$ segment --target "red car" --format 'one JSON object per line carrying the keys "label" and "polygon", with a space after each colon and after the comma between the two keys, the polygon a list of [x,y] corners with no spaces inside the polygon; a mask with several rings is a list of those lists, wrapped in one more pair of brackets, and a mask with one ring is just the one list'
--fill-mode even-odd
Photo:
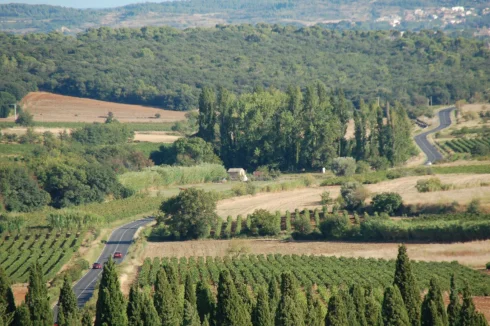
{"label": "red car", "polygon": [[93,269],[102,269],[102,264],[97,262],[93,264]]}
{"label": "red car", "polygon": [[123,256],[121,252],[115,252],[113,256],[114,259],[118,258],[122,258],[122,256]]}

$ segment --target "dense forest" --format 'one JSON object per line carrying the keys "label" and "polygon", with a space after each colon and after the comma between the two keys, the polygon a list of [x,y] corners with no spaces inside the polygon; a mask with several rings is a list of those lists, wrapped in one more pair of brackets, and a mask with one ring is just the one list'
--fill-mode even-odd
{"label": "dense forest", "polygon": [[75,37],[65,36],[58,33],[18,35],[0,34],[0,103],[9,102],[2,99],[13,96],[19,101],[28,91],[41,90],[63,94],[104,100],[157,106],[170,109],[185,110],[197,107],[200,90],[205,86],[221,85],[236,93],[250,92],[256,87],[275,87],[285,91],[292,81],[301,87],[319,79],[330,89],[342,88],[347,98],[357,103],[362,99],[368,103],[378,98],[391,102],[398,101],[405,106],[424,106],[430,96],[434,104],[447,104],[459,99],[480,100],[489,97],[490,50],[485,42],[464,38],[450,38],[441,32],[425,31],[419,33],[390,31],[363,32],[355,31],[339,32],[318,27],[304,28],[260,25],[218,26],[214,28],[181,30],[166,27],[133,29],[126,28],[116,29],[105,28],[91,29]]}
{"label": "dense forest", "polygon": [[303,26],[313,23],[325,23],[343,21],[339,28],[358,29],[388,29],[393,27],[385,20],[378,21],[379,17],[401,16],[416,9],[435,10],[444,7],[462,6],[475,8],[477,16],[469,17],[459,24],[444,24],[443,20],[432,20],[429,14],[412,21],[403,21],[397,28],[401,30],[438,27],[448,30],[473,29],[490,26],[490,15],[483,15],[482,10],[489,5],[487,1],[441,0],[422,1],[416,0],[407,1],[391,0],[374,1],[356,0],[336,0],[332,1],[318,0],[236,0],[232,1],[220,0],[187,0],[185,1],[166,1],[158,3],[140,3],[117,8],[105,9],[76,9],[57,6],[39,5],[11,4],[0,5],[0,29],[24,33],[28,31],[49,32],[55,30],[82,31],[88,27],[109,26],[122,26],[166,25],[182,28],[200,26],[212,26],[218,23],[236,24],[245,23],[277,23]]}

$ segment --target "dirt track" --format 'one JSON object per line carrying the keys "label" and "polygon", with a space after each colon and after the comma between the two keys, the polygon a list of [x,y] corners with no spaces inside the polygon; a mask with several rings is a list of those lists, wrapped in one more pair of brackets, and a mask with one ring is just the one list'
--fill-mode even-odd
{"label": "dirt track", "polygon": [[[43,92],[31,92],[22,99],[21,104],[24,108],[34,115],[35,121],[48,122],[104,122],[109,111],[113,112],[116,118],[122,122],[133,122],[152,123],[169,122],[185,120],[185,112],[171,111],[136,105],[121,104],[54,94]],[[12,116],[6,119],[0,119],[0,121],[13,121],[14,117]],[[154,118],[157,113],[162,116],[158,119]]]}

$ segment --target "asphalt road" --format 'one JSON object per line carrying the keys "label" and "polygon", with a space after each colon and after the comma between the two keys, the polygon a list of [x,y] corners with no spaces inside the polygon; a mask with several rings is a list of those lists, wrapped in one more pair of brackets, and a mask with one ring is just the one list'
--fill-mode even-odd
{"label": "asphalt road", "polygon": [[[121,252],[124,256],[120,259],[115,259],[116,264],[120,264],[126,256],[135,234],[140,227],[151,222],[153,218],[148,218],[135,221],[122,226],[114,230],[111,234],[97,262],[104,264],[117,251]],[[96,285],[102,274],[102,269],[90,269],[75,285],[73,289],[76,297],[78,305],[80,308],[84,306],[87,301],[91,298],[95,289]],[[57,306],[55,306],[54,313],[55,319],[56,321],[57,310]],[[92,264],[95,262],[89,262]]]}
{"label": "asphalt road", "polygon": [[451,124],[451,113],[456,107],[451,107],[441,110],[438,114],[440,123],[438,127],[420,134],[414,137],[415,142],[424,153],[427,157],[427,161],[432,163],[443,158],[442,154],[437,150],[437,148],[428,141],[427,136],[432,133],[435,133],[450,126]]}

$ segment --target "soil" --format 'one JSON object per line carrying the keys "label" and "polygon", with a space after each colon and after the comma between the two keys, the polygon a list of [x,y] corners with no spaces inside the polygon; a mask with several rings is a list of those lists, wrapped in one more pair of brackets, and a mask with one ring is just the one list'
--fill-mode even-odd
{"label": "soil", "polygon": [[[22,99],[21,103],[22,107],[34,115],[34,120],[44,122],[104,122],[109,111],[114,113],[115,118],[122,122],[133,122],[152,123],[169,122],[185,120],[185,112],[164,110],[156,108],[100,101],[96,100],[66,96],[43,92],[31,92]],[[4,119],[0,119],[0,121],[14,121],[14,116]],[[160,118],[155,118],[155,114],[161,114]]]}

